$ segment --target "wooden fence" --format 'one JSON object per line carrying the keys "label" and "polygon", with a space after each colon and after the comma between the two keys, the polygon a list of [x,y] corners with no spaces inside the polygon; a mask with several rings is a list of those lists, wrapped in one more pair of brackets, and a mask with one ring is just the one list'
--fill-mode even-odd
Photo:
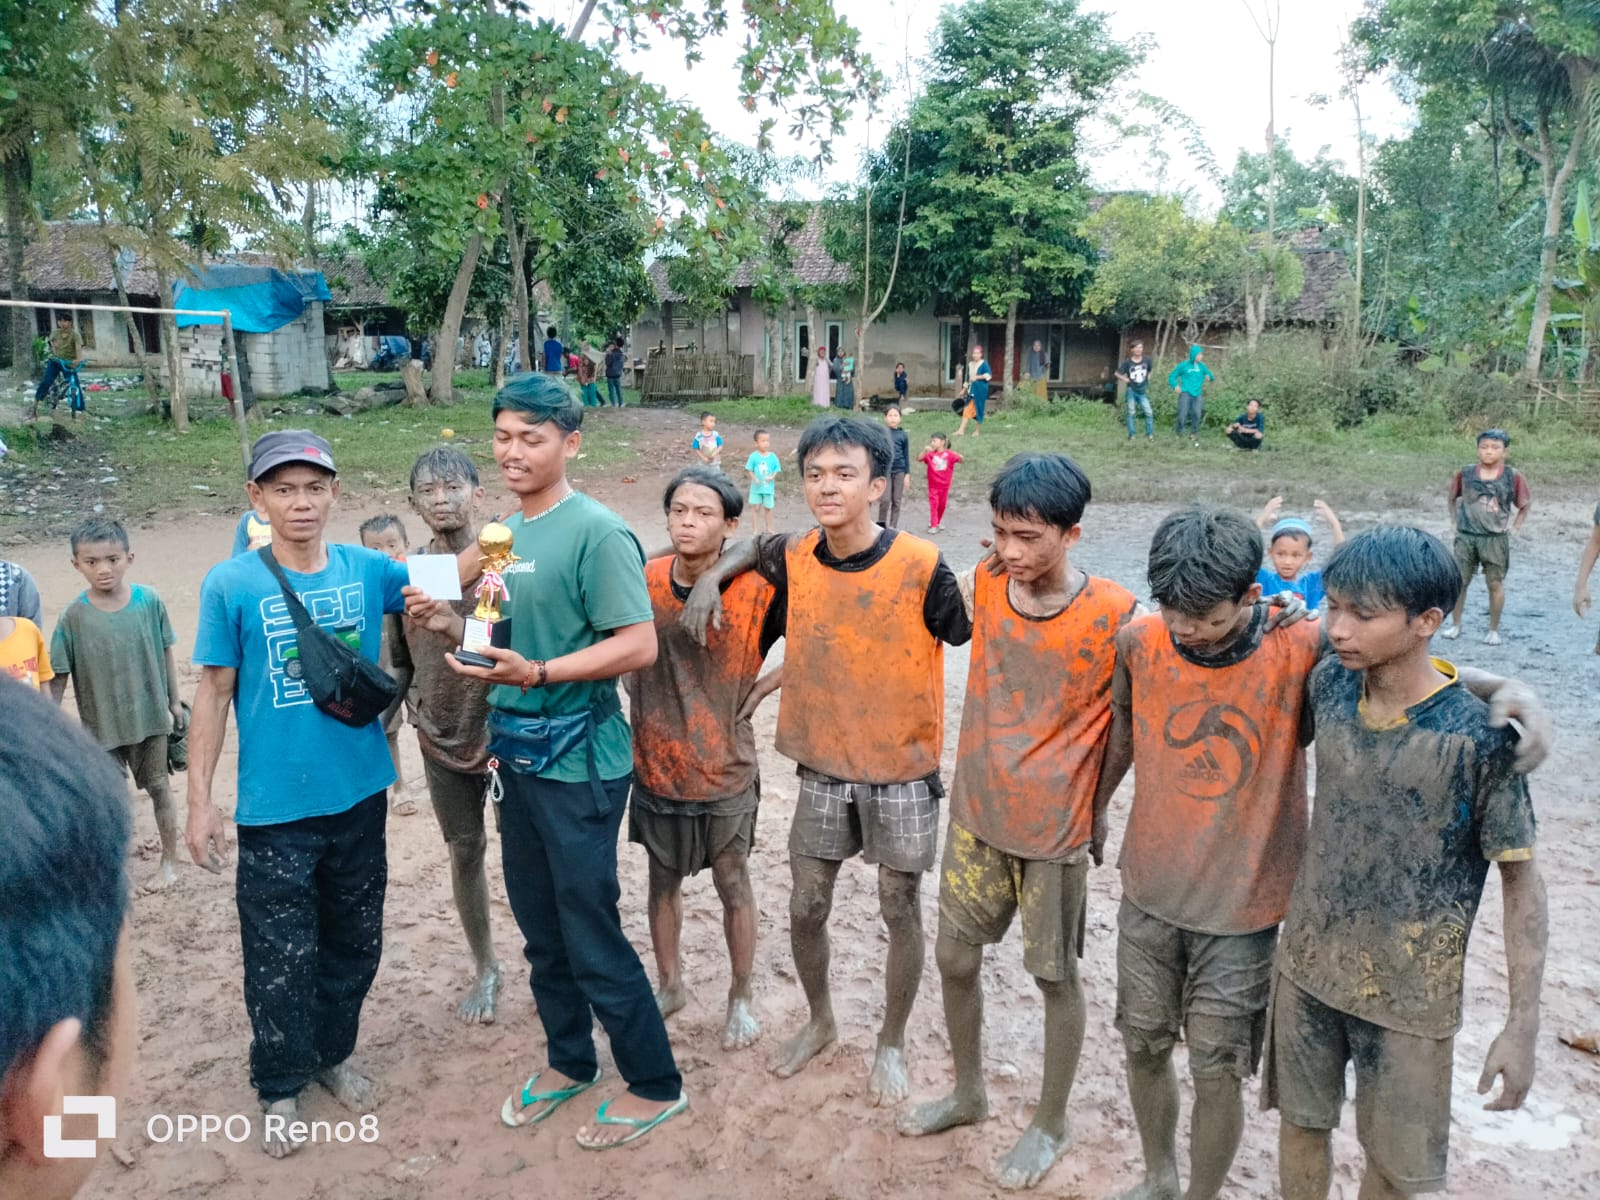
{"label": "wooden fence", "polygon": [[1535,385],[1534,392],[1524,405],[1525,414],[1535,420],[1552,419],[1566,422],[1580,429],[1600,433],[1600,384],[1541,381]]}
{"label": "wooden fence", "polygon": [[646,364],[641,390],[641,402],[669,404],[734,398],[753,394],[755,362],[754,355],[704,353],[680,349],[651,350]]}

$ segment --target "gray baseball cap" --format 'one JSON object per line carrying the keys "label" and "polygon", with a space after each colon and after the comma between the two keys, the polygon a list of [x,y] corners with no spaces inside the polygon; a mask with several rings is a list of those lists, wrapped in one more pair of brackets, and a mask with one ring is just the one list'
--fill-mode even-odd
{"label": "gray baseball cap", "polygon": [[256,440],[252,448],[248,475],[251,482],[257,481],[265,474],[283,465],[297,463],[318,467],[338,474],[329,443],[321,437],[307,430],[281,430],[264,434]]}

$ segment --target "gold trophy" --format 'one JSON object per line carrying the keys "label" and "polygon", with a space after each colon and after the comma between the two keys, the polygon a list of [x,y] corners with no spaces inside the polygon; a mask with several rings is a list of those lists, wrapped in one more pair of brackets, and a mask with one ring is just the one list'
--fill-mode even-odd
{"label": "gold trophy", "polygon": [[514,534],[509,526],[492,521],[481,529],[478,538],[482,575],[475,591],[477,602],[473,615],[465,619],[462,645],[453,654],[462,664],[490,669],[496,665],[496,661],[481,652],[488,647],[510,648],[511,618],[503,614],[501,603],[509,604],[509,592],[504,576],[507,567],[519,560],[512,550]]}

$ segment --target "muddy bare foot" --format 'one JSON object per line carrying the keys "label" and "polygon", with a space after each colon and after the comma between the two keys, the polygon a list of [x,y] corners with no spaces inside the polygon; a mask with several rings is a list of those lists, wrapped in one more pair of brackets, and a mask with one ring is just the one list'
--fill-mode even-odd
{"label": "muddy bare foot", "polygon": [[758,1040],[761,1032],[759,1023],[753,1012],[749,999],[744,997],[732,997],[729,1002],[721,1047],[726,1051],[748,1048]]}
{"label": "muddy bare foot", "polygon": [[901,1103],[909,1097],[909,1080],[903,1047],[880,1045],[869,1078],[869,1095],[876,1106],[887,1106]]}
{"label": "muddy bare foot", "polygon": [[979,1123],[988,1117],[987,1098],[981,1094],[973,1096],[954,1091],[950,1096],[918,1105],[901,1115],[897,1123],[900,1134],[912,1137],[936,1134],[958,1126]]}
{"label": "muddy bare foot", "polygon": [[147,895],[160,893],[172,887],[177,881],[178,877],[175,863],[171,860],[163,858],[156,874],[144,883],[141,887],[141,893]]}
{"label": "muddy bare foot", "polygon": [[1057,1138],[1031,1125],[1023,1134],[1016,1145],[997,1163],[993,1178],[1000,1187],[1008,1189],[1023,1189],[1035,1187],[1065,1152],[1070,1142],[1068,1137]]}
{"label": "muddy bare foot", "polygon": [[347,1060],[316,1074],[317,1082],[327,1089],[342,1106],[351,1111],[359,1113],[371,1112],[376,1096],[376,1088],[370,1079],[355,1070]]}
{"label": "muddy bare foot", "polygon": [[680,976],[657,991],[655,998],[661,1013],[664,1018],[672,1015],[686,1006],[689,996]]}
{"label": "muddy bare foot", "polygon": [[[262,1148],[273,1159],[283,1159],[299,1150],[302,1143],[289,1139],[285,1127],[299,1120],[299,1107],[297,1098],[292,1097],[264,1106],[263,1135]],[[276,1118],[281,1117],[282,1121],[264,1119],[268,1117]]]}
{"label": "muddy bare foot", "polygon": [[1156,1178],[1147,1177],[1133,1188],[1118,1194],[1113,1200],[1181,1200],[1181,1190],[1175,1172],[1173,1175]]}
{"label": "muddy bare foot", "polygon": [[772,1064],[772,1071],[781,1078],[788,1078],[798,1073],[819,1053],[837,1039],[836,1027],[831,1018],[820,1022],[813,1018],[781,1048],[778,1058]]}
{"label": "muddy bare foot", "polygon": [[458,1019],[467,1024],[491,1024],[495,1022],[497,1001],[502,987],[502,979],[498,963],[494,965],[479,975],[473,987],[461,1001],[457,1008]]}

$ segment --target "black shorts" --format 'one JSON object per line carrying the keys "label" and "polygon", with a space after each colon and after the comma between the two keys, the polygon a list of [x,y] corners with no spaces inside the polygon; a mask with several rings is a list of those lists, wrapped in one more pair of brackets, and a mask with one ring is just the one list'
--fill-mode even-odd
{"label": "black shorts", "polygon": [[629,842],[642,845],[655,863],[683,878],[715,865],[716,860],[730,853],[747,857],[754,845],[759,802],[759,781],[735,797],[709,801],[681,801],[657,796],[634,784],[629,805]]}

